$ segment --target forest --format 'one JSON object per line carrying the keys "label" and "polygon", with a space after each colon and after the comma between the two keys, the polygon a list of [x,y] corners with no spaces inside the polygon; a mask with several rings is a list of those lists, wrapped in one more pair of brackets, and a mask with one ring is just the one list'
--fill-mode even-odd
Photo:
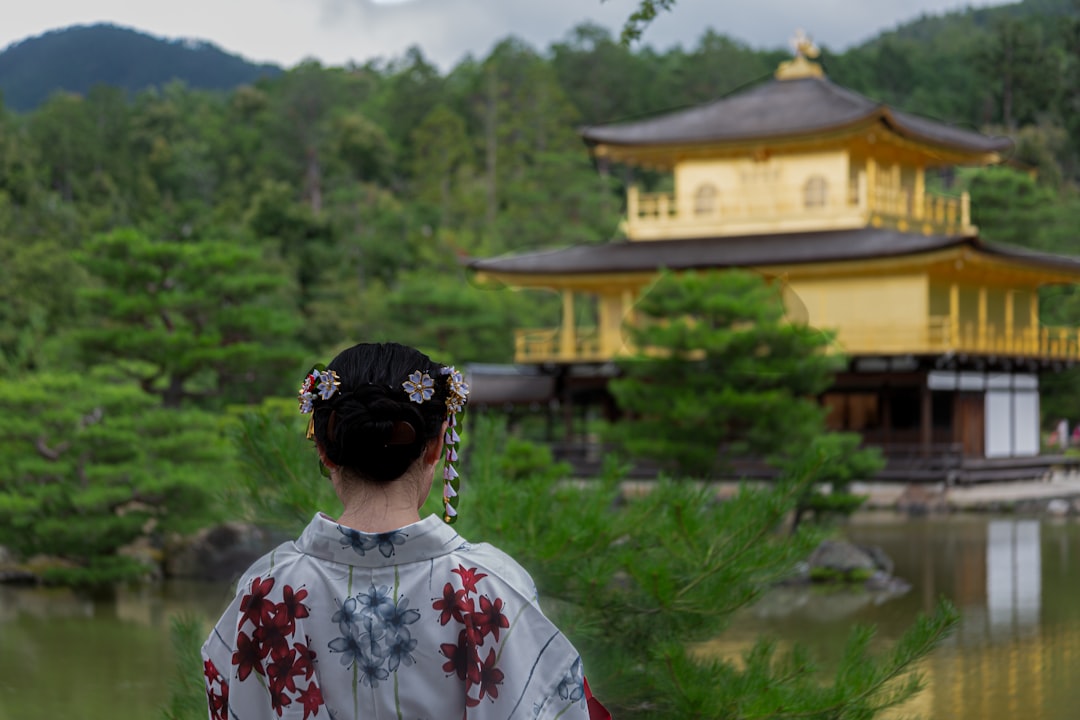
{"label": "forest", "polygon": [[[206,490],[234,463],[225,428],[235,408],[293,396],[298,377],[348,342],[391,339],[419,347],[445,362],[509,362],[515,326],[557,324],[556,298],[475,287],[462,265],[465,258],[617,239],[626,184],[665,182],[621,167],[599,174],[578,135],[580,126],[625,120],[711,100],[769,77],[786,52],[756,50],[710,29],[691,48],[627,45],[599,26],[580,25],[543,51],[510,38],[442,73],[416,47],[397,59],[337,68],[309,62],[229,91],[200,89],[176,82],[134,94],[102,83],[83,94],[57,92],[31,111],[0,110],[0,416],[0,542],[28,555],[76,546],[92,520],[83,508],[109,508],[110,529],[99,542],[115,548],[139,534],[149,517],[169,528],[214,514]],[[960,172],[954,180],[972,192],[973,217],[987,240],[1080,255],[1080,126],[1080,12],[1068,1],[1028,0],[1020,4],[920,19],[843,53],[824,51],[821,62],[832,81],[910,112],[1015,138],[1016,151],[1007,167]],[[1068,288],[1050,290],[1041,306],[1047,323],[1080,325],[1080,295]],[[1055,418],[1080,397],[1079,376],[1065,372],[1049,379],[1045,415]],[[127,573],[124,559],[112,558],[86,571],[93,577]]]}

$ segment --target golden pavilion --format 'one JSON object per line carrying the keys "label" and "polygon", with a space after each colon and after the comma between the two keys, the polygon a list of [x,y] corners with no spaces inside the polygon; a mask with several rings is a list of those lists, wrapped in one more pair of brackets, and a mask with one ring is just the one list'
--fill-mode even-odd
{"label": "golden pavilion", "polygon": [[[599,165],[621,164],[670,174],[672,191],[646,193],[631,185],[626,194],[625,240],[470,261],[476,276],[517,288],[541,288],[562,293],[562,322],[559,328],[521,328],[516,334],[516,362],[548,380],[551,394],[569,406],[577,389],[595,394],[613,360],[632,352],[621,326],[633,320],[635,302],[661,269],[746,268],[783,283],[791,319],[832,330],[849,363],[823,398],[832,428],[859,431],[867,443],[881,446],[890,462],[885,477],[962,481],[1035,475],[1049,466],[1040,454],[1039,375],[1080,360],[1080,329],[1044,326],[1039,319],[1039,287],[1080,281],[1080,260],[984,243],[973,225],[968,195],[934,190],[954,167],[991,165],[1005,160],[1012,142],[902,112],[832,83],[813,60],[815,48],[801,40],[794,59],[781,65],[772,79],[712,103],[638,121],[584,128],[582,136]],[[587,325],[581,322],[583,306],[596,316]]]}

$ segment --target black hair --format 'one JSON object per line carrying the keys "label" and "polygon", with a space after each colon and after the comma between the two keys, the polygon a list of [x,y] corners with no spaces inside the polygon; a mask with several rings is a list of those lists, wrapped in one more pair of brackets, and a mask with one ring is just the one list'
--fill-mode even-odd
{"label": "black hair", "polygon": [[[449,385],[448,378],[441,372],[444,367],[417,350],[397,343],[361,344],[343,350],[326,367],[335,371],[340,379],[338,391],[327,400],[314,400],[313,423],[315,437],[329,461],[371,481],[386,483],[401,477],[421,454],[430,441],[437,437],[447,416],[446,402]],[[434,382],[432,397],[421,403],[412,402],[402,384],[415,372],[428,375]]]}

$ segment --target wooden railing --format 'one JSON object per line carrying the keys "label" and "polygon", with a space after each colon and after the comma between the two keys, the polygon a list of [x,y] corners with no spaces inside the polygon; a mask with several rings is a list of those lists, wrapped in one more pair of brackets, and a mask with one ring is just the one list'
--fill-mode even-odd
{"label": "wooden railing", "polygon": [[865,227],[895,227],[903,231],[950,234],[969,233],[976,231],[970,222],[970,203],[966,193],[951,197],[927,192],[918,197],[908,188],[879,185],[869,190],[861,180],[814,196],[801,186],[771,186],[757,191],[719,190],[714,197],[697,199],[691,194],[659,193],[641,193],[634,185],[628,189],[626,230],[631,239],[650,240],[689,237]]}
{"label": "wooden railing", "polygon": [[957,234],[976,231],[970,222],[970,201],[967,192],[952,197],[925,192],[920,201],[910,189],[878,185],[872,192],[868,205],[869,220],[872,225],[878,226],[887,225],[917,232]]}
{"label": "wooden railing", "polygon": [[515,361],[522,363],[565,362],[587,362],[608,360],[601,351],[599,336],[595,328],[586,328],[580,330],[568,339],[560,329],[556,328],[546,329],[520,329],[515,331]]}
{"label": "wooden railing", "polygon": [[[1075,361],[1080,361],[1080,328],[1049,327],[1021,328],[1008,332],[1002,327],[987,323],[980,329],[977,323],[955,323],[947,316],[932,316],[925,323],[873,326],[841,326],[837,329],[838,351],[851,355],[884,354],[921,354],[932,355],[950,352],[977,355]],[[618,354],[605,353],[596,328],[582,328],[569,337],[559,328],[517,330],[515,334],[515,361],[523,363],[569,362],[601,362],[614,359]],[[634,351],[629,345],[621,341],[615,347],[621,347],[626,354]]]}
{"label": "wooden railing", "polygon": [[993,323],[980,326],[977,322],[953,322],[949,316],[933,316],[929,319],[927,341],[930,348],[936,351],[946,351],[1069,360],[1080,360],[1080,328],[1050,327],[1045,326],[1021,328],[1010,331]]}

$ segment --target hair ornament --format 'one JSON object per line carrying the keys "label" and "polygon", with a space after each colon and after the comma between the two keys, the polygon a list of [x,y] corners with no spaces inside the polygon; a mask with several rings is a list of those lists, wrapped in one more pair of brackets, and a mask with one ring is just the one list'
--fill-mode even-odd
{"label": "hair ornament", "polygon": [[469,387],[462,374],[451,365],[440,369],[440,374],[447,377],[447,394],[446,405],[448,426],[444,436],[444,442],[446,449],[443,472],[444,486],[443,498],[444,506],[444,521],[451,524],[457,519],[457,506],[460,488],[460,477],[454,465],[459,459],[457,447],[461,440],[456,430],[457,424],[456,415],[464,409],[469,392]]}
{"label": "hair ornament", "polygon": [[299,409],[302,414],[309,414],[313,412],[313,403],[316,397],[327,401],[338,391],[340,384],[340,378],[334,370],[327,370],[321,365],[316,365],[303,381],[298,394]]}
{"label": "hair ornament", "polygon": [[402,383],[402,386],[408,395],[410,400],[419,404],[431,399],[434,393],[434,381],[426,372],[422,373],[418,370],[409,375],[409,379]]}

